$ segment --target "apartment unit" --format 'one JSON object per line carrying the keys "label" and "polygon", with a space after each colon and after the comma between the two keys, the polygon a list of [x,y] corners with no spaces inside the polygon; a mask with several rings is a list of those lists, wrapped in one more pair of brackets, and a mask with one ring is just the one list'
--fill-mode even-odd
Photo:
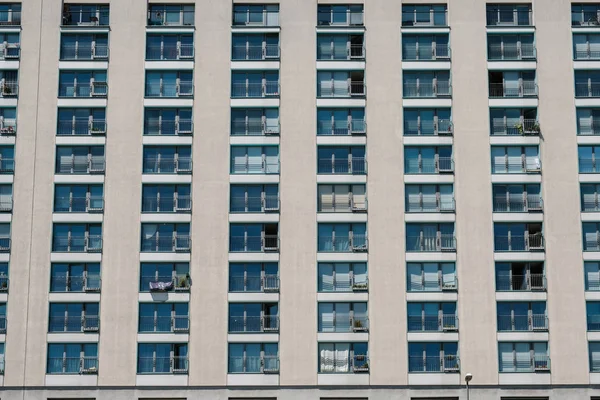
{"label": "apartment unit", "polygon": [[600,400],[600,2],[588,0],[302,0],[240,0],[203,2],[190,0],[0,0],[0,398],[7,399],[58,400],[62,399],[377,400],[526,400]]}

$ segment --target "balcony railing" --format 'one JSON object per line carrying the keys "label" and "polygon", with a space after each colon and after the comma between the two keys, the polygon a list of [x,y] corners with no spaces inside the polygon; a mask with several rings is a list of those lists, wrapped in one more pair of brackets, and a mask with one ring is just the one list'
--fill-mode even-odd
{"label": "balcony railing", "polygon": [[243,236],[230,236],[230,252],[279,252],[279,235],[274,235],[264,234],[260,236],[253,236],[249,235]]}
{"label": "balcony railing", "polygon": [[266,274],[262,276],[229,276],[229,292],[279,292],[279,276],[276,274]]}
{"label": "balcony railing", "polygon": [[509,26],[532,26],[532,10],[522,10],[518,9],[510,10],[505,10],[501,9],[499,10],[489,10],[486,12],[487,18],[487,26]]}
{"label": "balcony railing", "polygon": [[451,49],[447,43],[437,43],[426,45],[416,44],[403,47],[403,59],[407,61],[424,61],[441,60],[448,61],[451,57]]}
{"label": "balcony railing", "polygon": [[0,315],[0,334],[5,334],[7,329],[7,319],[5,315]]}
{"label": "balcony railing", "polygon": [[146,48],[146,60],[192,60],[194,57],[194,44],[187,44],[181,43],[176,45],[148,45]]}
{"label": "balcony railing", "polygon": [[4,80],[0,81],[0,97],[5,98],[9,98],[16,97],[18,94],[18,90],[19,86],[17,82],[13,81],[9,81]]}
{"label": "balcony railing", "polygon": [[9,287],[9,278],[3,274],[1,275],[0,276],[0,292],[7,292]]}
{"label": "balcony railing", "polygon": [[600,119],[596,119],[592,119],[587,121],[583,119],[579,119],[578,124],[579,128],[577,134],[580,135],[600,135]]}
{"label": "balcony railing", "polygon": [[149,27],[168,26],[193,26],[194,24],[195,10],[191,9],[186,10],[182,9],[178,11],[176,10],[158,9],[161,7],[148,10],[148,15],[147,19]]}
{"label": "balcony railing", "polygon": [[144,127],[144,135],[190,135],[193,131],[193,123],[191,119],[179,119],[173,120],[159,119],[146,119]]}
{"label": "balcony railing", "polygon": [[143,167],[144,173],[159,174],[188,174],[192,172],[192,161],[191,157],[185,156],[166,157],[161,156],[157,157],[146,157],[143,161]]}
{"label": "balcony railing", "polygon": [[451,120],[447,119],[436,119],[434,120],[405,120],[404,125],[404,135],[407,136],[453,136],[453,124]]}
{"label": "balcony railing", "polygon": [[351,233],[351,236],[341,236],[337,235],[332,237],[318,238],[319,245],[319,252],[366,252],[368,249],[368,240],[366,234],[359,234]]}
{"label": "balcony railing", "polygon": [[408,291],[413,292],[425,292],[446,291],[453,292],[458,290],[458,280],[456,275],[448,276],[439,276],[432,279],[425,275],[426,274],[421,274],[419,282],[412,275],[409,284]]}
{"label": "balcony railing", "polygon": [[102,119],[94,119],[82,118],[84,119],[64,120],[58,120],[57,135],[105,135],[107,130],[106,124],[106,120]]}
{"label": "balcony railing", "polygon": [[520,315],[514,314],[512,315],[498,315],[498,331],[548,331],[548,317],[544,314],[524,314]]}
{"label": "balcony railing", "polygon": [[98,356],[84,356],[82,357],[48,357],[48,366],[49,374],[98,374]]}
{"label": "balcony railing", "polygon": [[61,55],[61,60],[71,61],[72,60],[107,60],[109,56],[109,47],[105,44],[76,43],[75,45],[61,45],[60,53]]}
{"label": "balcony railing", "polygon": [[497,291],[545,291],[547,286],[546,282],[546,278],[544,274],[529,274],[525,275],[505,274],[497,274],[496,281]]}
{"label": "balcony railing", "polygon": [[104,207],[103,196],[90,196],[77,196],[59,197],[55,198],[54,207],[54,212],[81,213],[102,212]]}
{"label": "balcony railing", "polygon": [[422,27],[447,26],[447,10],[437,10],[431,9],[428,11],[418,11],[414,10],[402,10],[402,27],[416,27],[414,28]]}
{"label": "balcony railing", "polygon": [[343,121],[335,121],[333,122],[329,120],[325,121],[317,121],[317,135],[362,135],[366,134],[366,121],[363,119],[352,118],[351,120]]}
{"label": "balcony railing", "polygon": [[[592,50],[588,42],[586,50],[582,50],[576,49],[574,51],[574,59],[577,60],[596,60],[600,59],[600,51],[598,51],[596,46],[594,46],[595,50]],[[579,45],[576,46],[579,47]]]}
{"label": "balcony railing", "polygon": [[264,333],[279,332],[279,315],[264,315],[262,316],[229,316],[229,333],[237,333],[260,332]]}
{"label": "balcony railing", "polygon": [[171,290],[184,292],[189,291],[191,284],[191,280],[188,274],[172,274],[164,276],[158,276],[154,275],[148,276],[140,276],[141,283],[141,287],[153,292],[162,292]]}
{"label": "balcony railing", "polygon": [[10,252],[11,248],[11,238],[9,237],[0,237],[0,253],[6,253]]}
{"label": "balcony railing", "polygon": [[11,194],[10,198],[0,198],[0,212],[8,212],[12,211],[13,207],[13,199]]}
{"label": "balcony railing", "polygon": [[405,174],[429,174],[452,173],[454,170],[454,162],[452,157],[441,157],[437,156],[434,158],[409,158],[405,159]]}
{"label": "balcony railing", "polygon": [[268,26],[275,27],[279,26],[279,10],[269,10],[265,9],[256,11],[247,9],[242,10],[234,10],[233,15],[233,26],[238,27],[253,27]]}
{"label": "balcony railing", "polygon": [[520,196],[516,198],[512,196],[507,197],[505,196],[494,198],[494,203],[493,212],[521,212],[542,211],[543,207],[542,199],[540,195],[529,194],[526,196]]}
{"label": "balcony railing", "polygon": [[509,369],[504,368],[503,372],[549,372],[551,363],[550,358],[547,354],[529,353],[531,354],[523,354],[523,360],[518,353],[512,361],[513,365],[508,367]]}
{"label": "balcony railing", "polygon": [[182,213],[191,212],[192,201],[190,195],[179,195],[172,197],[142,197],[142,212],[155,213]]}
{"label": "balcony railing", "polygon": [[343,11],[323,10],[318,12],[317,19],[319,27],[324,27],[329,26],[333,27],[350,26],[364,26],[364,18],[362,10],[349,10]]}
{"label": "balcony railing", "polygon": [[530,157],[523,154],[521,157],[515,157],[506,155],[502,161],[500,157],[494,157],[492,165],[492,173],[495,174],[527,173],[540,174],[542,167],[540,157]]}
{"label": "balcony railing", "polygon": [[99,292],[101,287],[101,279],[99,274],[90,274],[86,272],[83,275],[75,276],[64,274],[57,275],[53,274],[51,277],[51,287],[56,288],[63,288],[63,290],[51,290],[54,292]]}
{"label": "balcony railing", "polygon": [[146,83],[145,96],[149,98],[157,98],[161,97],[168,98],[181,98],[179,97],[187,98],[193,96],[194,92],[194,86],[192,81],[186,81],[182,80],[177,82]]}
{"label": "balcony railing", "polygon": [[407,236],[407,252],[456,252],[456,239],[454,234],[445,234],[438,232],[437,234],[433,235],[422,233],[418,236]]}
{"label": "balcony railing", "polygon": [[428,356],[411,356],[409,358],[409,373],[458,373],[460,370],[460,361],[458,355]]}
{"label": "balcony railing", "polygon": [[4,158],[0,157],[0,174],[10,174],[14,173],[15,167],[15,163],[13,158]]}
{"label": "balcony railing", "polygon": [[93,253],[102,251],[102,235],[87,235],[83,237],[69,236],[55,236],[53,240],[53,247],[52,251],[57,252],[82,252]]}
{"label": "balcony railing", "polygon": [[524,119],[514,124],[510,124],[503,118],[492,118],[492,130],[491,134],[494,136],[510,135],[531,136],[536,136],[540,134],[540,127],[538,121],[535,119]]}
{"label": "balcony railing", "polygon": [[106,82],[93,81],[86,83],[80,83],[76,82],[62,83],[59,86],[59,97],[106,97],[108,93],[108,83]]}
{"label": "balcony railing", "polygon": [[369,320],[367,316],[361,315],[360,316],[350,313],[335,313],[332,320],[324,321],[320,316],[320,322],[321,328],[318,332],[336,332],[340,333],[357,332],[368,332],[369,328]]}
{"label": "balcony railing", "polygon": [[519,82],[510,82],[510,84],[504,83],[489,83],[489,98],[512,98],[535,97],[538,95],[537,84],[532,81],[523,81]]}
{"label": "balcony railing", "polygon": [[8,118],[0,117],[0,135],[3,136],[12,136],[16,134],[17,130],[17,128],[16,119],[12,118]]}
{"label": "balcony railing", "polygon": [[60,157],[56,172],[58,174],[102,174],[105,170],[105,156],[94,156],[90,155],[86,156],[79,156],[73,155],[71,156],[62,156]]}
{"label": "balcony railing", "polygon": [[533,43],[495,43],[488,45],[488,60],[494,61],[507,60],[536,60],[536,49]]}
{"label": "balcony railing", "polygon": [[345,159],[338,159],[331,157],[333,158],[318,159],[318,174],[340,174],[363,175],[367,173],[367,165],[366,158],[362,157],[353,157]]}
{"label": "balcony railing", "polygon": [[342,358],[338,357],[334,358],[320,358],[319,362],[320,366],[320,370],[319,373],[327,374],[332,373],[369,373],[369,356],[362,354],[355,354],[347,358]]}
{"label": "balcony railing", "polygon": [[235,213],[246,213],[269,212],[279,211],[279,195],[268,195],[266,194],[260,197],[240,196],[231,196],[230,212]]}
{"label": "balcony railing", "polygon": [[21,11],[19,10],[10,10],[6,11],[0,11],[0,25],[7,26],[20,26],[21,24]]}
{"label": "balcony railing", "polygon": [[143,333],[154,332],[163,332],[184,333],[189,332],[189,317],[186,315],[177,315],[173,316],[139,316],[139,332]]}
{"label": "balcony railing", "polygon": [[138,374],[188,374],[189,361],[187,356],[153,357],[142,357],[138,356]]}
{"label": "balcony railing", "polygon": [[343,196],[336,197],[330,201],[327,199],[320,198],[318,204],[318,212],[359,212],[366,211],[368,207],[368,202],[366,197],[358,197],[351,194],[353,193],[348,193],[347,195]]}
{"label": "balcony railing", "polygon": [[426,195],[420,194],[418,199],[416,202],[414,198],[409,198],[406,204],[406,211],[409,212],[455,212],[455,202],[454,198],[441,198],[435,195]]}
{"label": "balcony railing", "polygon": [[258,82],[240,83],[234,82],[232,85],[232,89],[231,98],[254,98],[277,97],[280,95],[279,81],[265,81],[263,82]]}
{"label": "balcony railing", "polygon": [[317,60],[361,60],[365,58],[365,48],[363,44],[355,44],[347,43],[345,48],[340,48],[336,46],[336,44],[332,43],[331,46],[327,47],[319,45],[317,49]]}
{"label": "balcony railing", "polygon": [[515,235],[495,235],[494,239],[495,243],[495,251],[501,252],[508,251],[543,251],[545,247],[544,236],[540,233],[533,233],[535,234]]}
{"label": "balcony railing", "polygon": [[454,314],[444,314],[442,315],[432,315],[408,316],[408,330],[411,332],[423,331],[424,332],[453,332],[458,331],[458,317]]}
{"label": "balcony railing", "polygon": [[328,282],[324,278],[321,284],[321,292],[364,292],[368,291],[368,279],[364,276],[356,276],[352,274],[346,274],[342,275],[334,274]]}
{"label": "balcony railing", "polygon": [[0,43],[0,59],[9,60],[16,60],[20,58],[20,43]]}
{"label": "balcony railing", "polygon": [[98,332],[99,330],[100,319],[98,315],[91,315],[85,314],[87,315],[68,316],[70,315],[57,317],[55,316],[51,316],[49,322],[49,332],[53,333],[62,332]]}
{"label": "balcony railing", "polygon": [[280,132],[280,127],[279,120],[273,124],[269,124],[264,120],[250,120],[245,121],[233,121],[231,129],[231,136],[257,136],[278,135]]}
{"label": "balcony railing", "polygon": [[452,94],[452,87],[449,81],[440,81],[434,82],[421,82],[417,83],[411,82],[405,82],[403,85],[403,98],[429,98],[450,97]]}
{"label": "balcony railing", "polygon": [[141,250],[143,252],[189,252],[191,248],[191,238],[189,234],[178,234],[176,233],[171,236],[162,237],[158,235],[147,239],[142,237]]}
{"label": "balcony railing", "polygon": [[600,97],[600,82],[593,82],[575,82],[575,97]]}
{"label": "balcony railing", "polygon": [[239,373],[271,374],[275,374],[279,373],[279,357],[276,355],[271,355],[265,354],[261,356],[229,356],[229,368],[228,373],[232,374]]}
{"label": "balcony railing", "polygon": [[109,11],[108,7],[101,7],[103,8],[89,11],[80,10],[63,10],[62,25],[67,26],[93,27],[100,26],[108,26],[109,22]]}
{"label": "balcony railing", "polygon": [[353,97],[364,97],[366,94],[366,85],[364,81],[332,81],[330,82],[320,82],[317,96],[322,98]]}
{"label": "balcony railing", "polygon": [[280,48],[278,44],[265,44],[261,45],[234,45],[232,52],[232,60],[236,61],[251,60],[276,60],[280,58]]}

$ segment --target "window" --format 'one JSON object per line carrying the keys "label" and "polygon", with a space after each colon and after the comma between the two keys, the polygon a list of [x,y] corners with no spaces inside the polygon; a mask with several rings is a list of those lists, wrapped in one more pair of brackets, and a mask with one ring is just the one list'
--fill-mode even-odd
{"label": "window", "polygon": [[333,5],[322,4],[318,5],[317,14],[317,26],[363,26],[363,4]]}
{"label": "window", "polygon": [[437,26],[447,26],[447,4],[402,4],[402,27]]}
{"label": "window", "polygon": [[600,25],[599,21],[600,9],[600,5],[595,3],[579,4],[576,3],[571,5],[571,12],[572,26],[576,27],[583,26],[597,27]]}
{"label": "window", "polygon": [[190,223],[142,223],[141,236],[141,252],[189,252],[191,247],[190,228]]}
{"label": "window", "polygon": [[492,174],[531,173],[541,173],[541,163],[539,150],[539,146],[491,146],[492,170]]}
{"label": "window", "polygon": [[173,344],[165,343],[138,343],[138,359],[137,374],[188,374],[188,345],[184,343]]}
{"label": "window", "polygon": [[489,4],[486,6],[487,18],[487,26],[532,26],[532,19],[531,4]]}
{"label": "window", "polygon": [[192,165],[191,146],[144,146],[143,157],[143,174],[188,174],[192,172]]}
{"label": "window", "polygon": [[366,133],[365,108],[319,108],[317,111],[317,135],[361,135]]}
{"label": "window", "polygon": [[600,331],[600,302],[596,301],[588,301],[586,303],[587,325],[587,331]]}
{"label": "window", "polygon": [[279,331],[279,307],[277,303],[229,303],[229,323],[228,332],[233,333],[255,333],[259,332],[270,333],[275,333]]}
{"label": "window", "polygon": [[451,146],[442,146],[438,147],[428,146],[405,146],[404,150],[405,166],[405,174],[429,174],[452,173],[454,166],[452,155],[453,150]]}
{"label": "window", "polygon": [[172,4],[149,4],[148,9],[148,26],[193,26],[195,17],[194,12],[195,8],[193,4],[188,5]]}
{"label": "window", "polygon": [[367,239],[367,227],[365,223],[318,223],[318,252],[362,252],[367,251],[368,244]]}
{"label": "window", "polygon": [[9,223],[0,223],[0,253],[6,253],[10,252],[11,246],[11,224]]}
{"label": "window", "polygon": [[427,136],[445,136],[452,135],[453,131],[453,127],[451,119],[451,109],[420,109],[410,109],[404,108],[404,136],[411,136],[420,135]]}
{"label": "window", "polygon": [[497,302],[497,327],[498,331],[548,331],[548,320],[546,306],[546,302],[541,301],[537,302]]}
{"label": "window", "polygon": [[279,146],[231,146],[231,174],[279,174]]}
{"label": "window", "polygon": [[0,174],[10,174],[14,173],[14,146],[0,146]]}
{"label": "window", "polygon": [[0,333],[2,334],[6,334],[7,325],[6,312],[6,303],[0,303]]}
{"label": "window", "polygon": [[583,251],[600,251],[600,222],[582,222],[583,238]]}
{"label": "window", "polygon": [[274,97],[279,97],[279,71],[252,71],[250,72],[232,72],[232,83],[231,98],[251,98]]}
{"label": "window", "polygon": [[278,263],[229,263],[229,292],[277,292],[279,289]]}
{"label": "window", "polygon": [[279,210],[279,193],[277,184],[269,185],[230,185],[230,213],[252,213],[275,212]]}
{"label": "window", "polygon": [[405,202],[406,212],[453,212],[455,209],[454,193],[452,184],[440,184],[442,185],[430,184],[419,185],[413,184],[407,184],[405,187]]}
{"label": "window", "polygon": [[[600,342],[589,342],[589,358],[590,372],[600,372]],[[595,399],[594,397],[593,400]]]}
{"label": "window", "polygon": [[319,343],[319,373],[352,373],[369,372],[368,343],[358,342],[356,343]]}
{"label": "window", "polygon": [[274,223],[260,224],[230,224],[230,252],[275,252],[279,251],[279,245],[278,224]]}
{"label": "window", "polygon": [[359,70],[355,71],[317,71],[317,97],[327,98],[336,97],[364,97],[366,93],[365,77],[364,70]]}
{"label": "window", "polygon": [[98,374],[98,352],[96,343],[78,343],[74,344],[57,343],[53,344],[48,344],[47,363],[47,374]]}
{"label": "window", "polygon": [[176,291],[188,291],[191,283],[189,271],[189,263],[142,263],[140,269],[140,292],[157,291],[166,291],[174,289]]}
{"label": "window", "polygon": [[451,96],[450,71],[432,71],[414,72],[408,71],[403,74],[403,98],[424,98],[447,97]]}
{"label": "window", "polygon": [[50,292],[83,292],[87,291],[96,292],[100,290],[101,283],[100,268],[100,264],[94,263],[73,263],[69,264],[65,263],[53,263],[51,267],[50,288]]}
{"label": "window", "polygon": [[97,332],[99,329],[99,303],[50,303],[49,319],[48,332],[54,333],[63,332]]}
{"label": "window", "polygon": [[546,290],[546,281],[544,265],[542,262],[533,262],[529,263],[523,262],[512,262],[502,263],[498,262],[495,266],[496,274],[496,291],[542,291]]}
{"label": "window", "polygon": [[259,60],[276,60],[280,58],[279,39],[279,33],[271,33],[259,34],[255,33],[243,34],[238,34],[234,33],[232,36],[232,61]]}
{"label": "window", "polygon": [[433,302],[421,303],[409,302],[407,306],[408,331],[413,332],[441,332],[452,331],[454,332],[458,330],[458,320],[456,302],[439,303]]}
{"label": "window", "polygon": [[600,109],[594,108],[577,108],[577,112],[576,116],[577,120],[577,135],[600,135]]}
{"label": "window", "polygon": [[103,208],[103,185],[99,184],[90,185],[82,184],[56,184],[54,189],[54,212],[67,213],[94,212],[102,212]]}
{"label": "window", "polygon": [[500,35],[496,34],[488,34],[487,40],[488,46],[488,60],[498,61],[505,60],[534,60],[536,57],[536,52],[533,34],[504,34]]}
{"label": "window", "polygon": [[548,355],[548,342],[498,342],[499,360],[499,372],[503,373],[508,372],[550,372],[550,359]]}
{"label": "window", "polygon": [[495,251],[535,251],[544,250],[544,241],[542,223],[494,223],[494,233]]}
{"label": "window", "polygon": [[489,98],[508,98],[537,97],[536,71],[490,71],[488,76],[489,78]]}
{"label": "window", "polygon": [[57,135],[104,135],[106,132],[106,110],[103,108],[96,108],[92,109],[86,108],[58,108]]}
{"label": "window", "polygon": [[454,342],[433,342],[429,343],[408,343],[409,361],[409,373],[456,373],[460,371],[460,367],[458,349],[458,343]]}
{"label": "window", "polygon": [[0,292],[6,292],[8,291],[9,281],[8,275],[9,271],[9,264],[7,263],[0,263]]}
{"label": "window", "polygon": [[368,276],[366,263],[324,263],[320,262],[318,265],[318,292],[359,292],[368,290]]}
{"label": "window", "polygon": [[250,4],[246,5],[242,4],[235,4],[233,10],[233,26],[270,26],[275,27],[279,26],[279,4]]}
{"label": "window", "polygon": [[87,70],[81,71],[67,71],[61,70],[59,76],[59,97],[106,97],[108,89],[107,76],[107,71],[91,71]]}
{"label": "window", "polygon": [[138,330],[141,333],[156,332],[171,332],[180,333],[189,331],[189,308],[188,303],[139,303],[139,325]]}
{"label": "window", "polygon": [[179,97],[189,97],[193,95],[193,71],[146,71],[146,80],[145,97],[157,97],[176,98]]}
{"label": "window", "polygon": [[102,248],[102,224],[68,223],[55,223],[53,226],[53,231],[52,252],[101,252]]}
{"label": "window", "polygon": [[13,191],[12,184],[0,184],[0,212],[11,212],[13,207]]}
{"label": "window", "polygon": [[158,109],[150,108],[145,109],[144,128],[144,135],[187,135],[192,134],[193,130],[192,112],[192,108],[162,108]]}
{"label": "window", "polygon": [[539,184],[493,184],[493,212],[518,212],[541,211],[542,207],[541,189]]}
{"label": "window", "polygon": [[456,291],[458,284],[456,273],[456,268],[455,263],[407,263],[407,290],[410,292],[421,292]]}
{"label": "window", "polygon": [[107,60],[109,55],[108,38],[108,34],[76,33],[62,33],[61,36],[60,55],[60,59],[68,61],[75,60]]}
{"label": "window", "polygon": [[332,303],[318,302],[318,332],[342,332],[346,333],[351,332],[364,332],[368,331],[368,316],[367,303]]}
{"label": "window", "polygon": [[194,56],[194,43],[192,34],[158,34],[148,33],[146,39],[146,60],[193,60]]}
{"label": "window", "polygon": [[70,25],[86,27],[95,26],[109,26],[109,5],[89,4],[63,4],[62,25]]}
{"label": "window", "polygon": [[246,374],[269,373],[279,373],[278,343],[230,343],[228,349],[229,356],[228,369],[228,373],[233,374],[237,374],[242,373]]}
{"label": "window", "polygon": [[317,60],[359,60],[365,58],[364,41],[364,34],[317,34]]}
{"label": "window", "polygon": [[402,34],[402,52],[403,60],[409,61],[424,60],[450,60],[449,35],[420,35]]}
{"label": "window", "polygon": [[493,136],[502,136],[506,135],[515,136],[528,136],[537,135],[541,132],[537,118],[537,108],[531,108],[524,109],[514,108],[492,108],[490,111],[490,134]]}
{"label": "window", "polygon": [[157,185],[151,184],[143,184],[142,189],[142,213],[172,213],[191,212],[191,199],[190,190],[191,188],[189,184],[172,185],[164,184]]}
{"label": "window", "polygon": [[575,73],[575,97],[600,97],[600,71],[590,70],[576,70]]}
{"label": "window", "polygon": [[366,184],[319,184],[317,190],[317,202],[318,212],[358,212],[367,210]]}
{"label": "window", "polygon": [[93,174],[104,173],[105,167],[104,146],[56,146],[56,160],[55,173],[60,174]]}
{"label": "window", "polygon": [[235,108],[231,110],[231,136],[254,136],[277,135],[280,133],[279,112],[279,108]]}
{"label": "window", "polygon": [[456,241],[454,233],[454,223],[432,223],[428,224],[406,223],[406,252],[439,252],[448,251],[452,252],[456,251]]}
{"label": "window", "polygon": [[325,146],[318,146],[317,153],[318,159],[317,174],[340,174],[363,175],[367,173],[366,152],[365,146],[337,146],[333,147]]}
{"label": "window", "polygon": [[595,262],[585,261],[584,264],[585,286],[585,290],[590,291],[600,291],[600,262]]}

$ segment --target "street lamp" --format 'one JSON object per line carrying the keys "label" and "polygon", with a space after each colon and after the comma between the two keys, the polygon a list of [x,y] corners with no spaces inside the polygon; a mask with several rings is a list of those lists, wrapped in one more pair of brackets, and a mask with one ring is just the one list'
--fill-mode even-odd
{"label": "street lamp", "polygon": [[471,373],[467,373],[465,376],[466,389],[467,395],[467,400],[469,400],[469,382],[472,380],[473,376]]}

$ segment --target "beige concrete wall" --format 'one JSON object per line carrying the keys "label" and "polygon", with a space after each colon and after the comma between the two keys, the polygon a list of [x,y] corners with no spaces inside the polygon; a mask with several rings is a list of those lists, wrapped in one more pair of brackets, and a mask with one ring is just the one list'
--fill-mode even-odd
{"label": "beige concrete wall", "polygon": [[191,277],[193,281],[191,289],[190,314],[191,320],[189,349],[190,353],[189,385],[222,385],[226,384],[227,360],[227,331],[228,253],[229,135],[230,73],[231,23],[232,7],[230,2],[219,0],[196,3],[195,66],[194,78],[195,84],[194,115],[193,176],[192,194],[193,204]]}
{"label": "beige concrete wall", "polygon": [[280,157],[281,161],[280,190],[281,207],[280,224],[281,251],[279,264],[281,283],[280,308],[280,356],[281,362],[280,385],[315,385],[317,376],[317,356],[316,247],[316,72],[315,64],[316,54],[316,1],[288,0],[280,3],[280,23],[282,27],[280,35],[281,57],[280,81],[281,85],[281,105],[280,110],[281,134]]}
{"label": "beige concrete wall", "polygon": [[101,330],[99,348],[99,374],[98,381],[100,386],[134,385],[136,371],[139,270],[141,184],[145,44],[146,4],[138,0],[118,0],[110,3],[110,57],[108,74],[109,96],[107,109],[106,174],[104,191],[105,203],[103,235],[101,315]]}

